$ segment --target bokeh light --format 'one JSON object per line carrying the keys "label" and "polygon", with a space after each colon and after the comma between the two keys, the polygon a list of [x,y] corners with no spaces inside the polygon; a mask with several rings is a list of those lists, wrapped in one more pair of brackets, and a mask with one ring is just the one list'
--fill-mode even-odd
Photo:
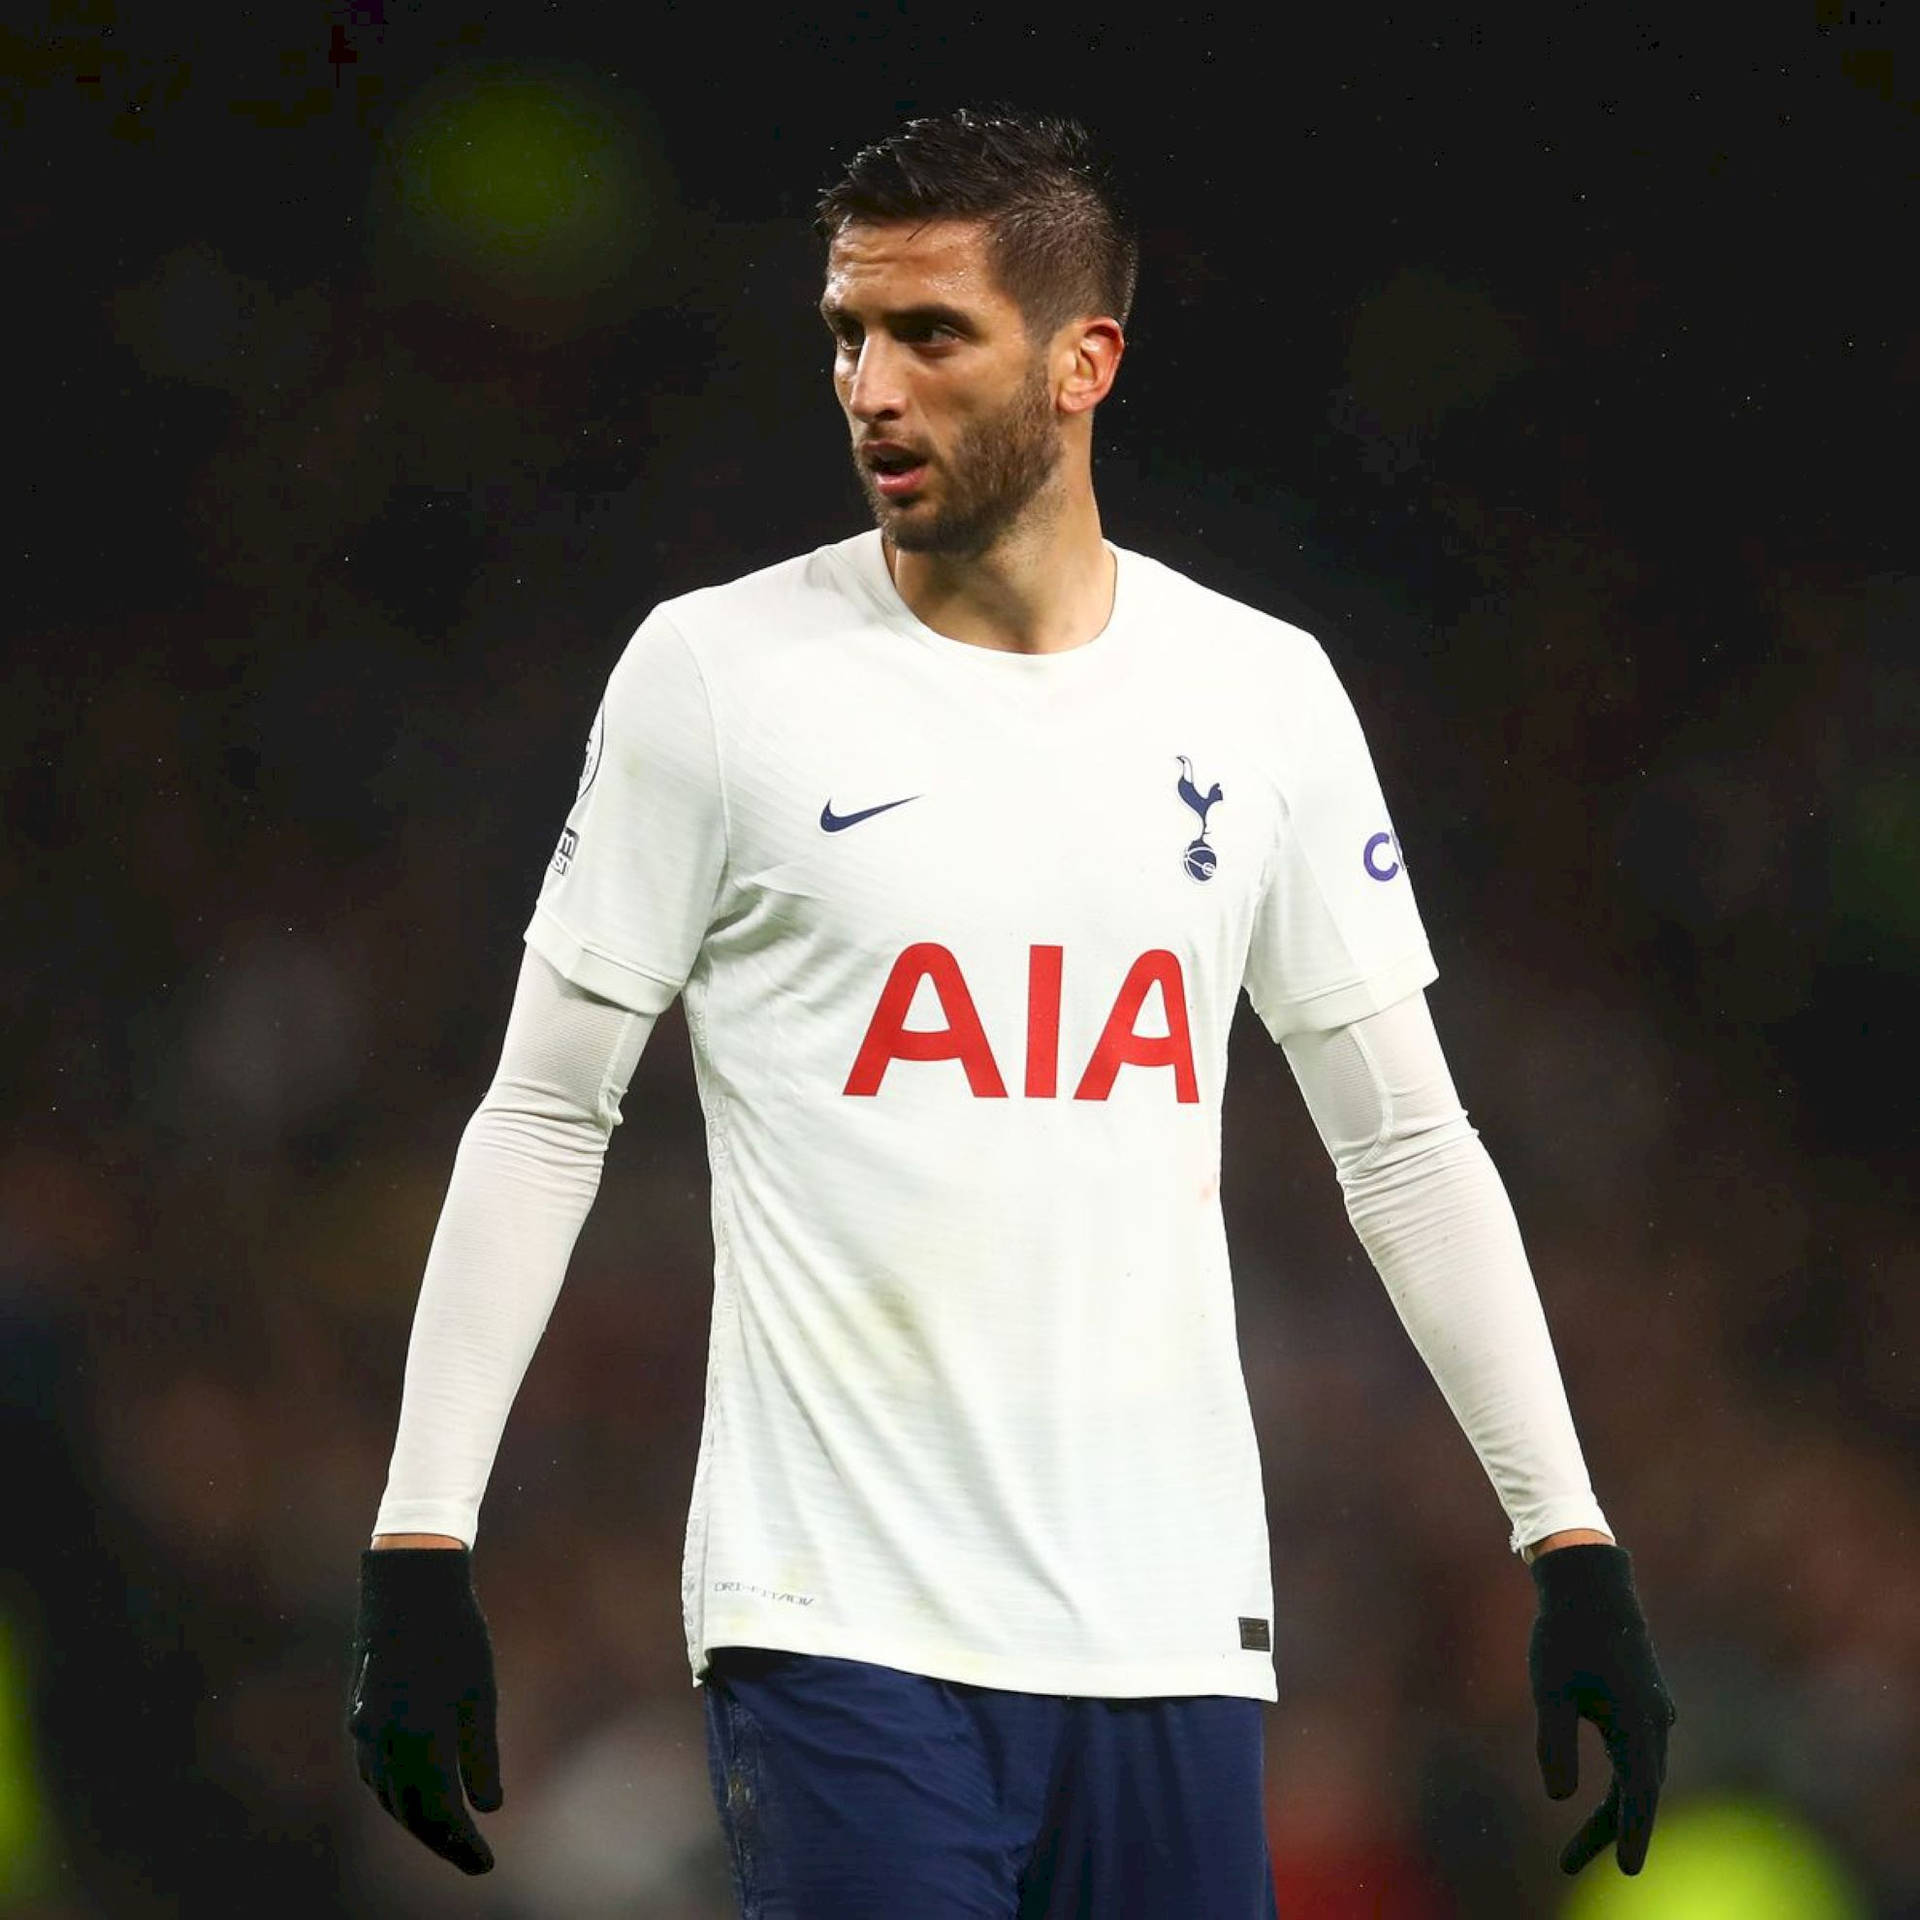
{"label": "bokeh light", "polygon": [[389,277],[429,282],[445,297],[487,305],[489,292],[519,302],[575,303],[626,281],[658,224],[662,195],[649,132],[634,102],[594,75],[557,66],[473,66],[444,75],[409,103],[389,133],[377,210]]}
{"label": "bokeh light", "polygon": [[1920,882],[1916,882],[1916,854],[1920,852],[1920,783],[1903,770],[1886,770],[1864,778],[1840,810],[1832,841],[1830,875],[1833,904],[1840,918],[1855,930],[1855,938],[1882,964],[1910,974],[1920,971]]}
{"label": "bokeh light", "polygon": [[46,1873],[46,1811],[35,1770],[27,1708],[30,1678],[16,1632],[4,1614],[0,1614],[0,1904],[11,1910],[13,1901],[23,1902],[43,1890]]}
{"label": "bokeh light", "polygon": [[1563,1920],[1869,1920],[1869,1912],[1828,1844],[1810,1827],[1783,1809],[1753,1801],[1721,1800],[1662,1808],[1646,1866],[1637,1878],[1618,1874],[1607,1855],[1582,1875],[1563,1909]]}

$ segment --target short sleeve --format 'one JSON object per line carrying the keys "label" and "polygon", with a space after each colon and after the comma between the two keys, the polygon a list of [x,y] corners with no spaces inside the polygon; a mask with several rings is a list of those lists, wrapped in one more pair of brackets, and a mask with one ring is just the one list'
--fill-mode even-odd
{"label": "short sleeve", "polygon": [[646,1014],[662,1012],[686,983],[712,917],[725,861],[725,816],[714,724],[703,678],[685,639],[657,609],[640,627],[615,666],[592,726],[578,792],[543,880],[525,940],[571,982],[591,993]]}
{"label": "short sleeve", "polygon": [[1322,649],[1311,642],[1294,663],[1274,731],[1280,807],[1266,886],[1255,920],[1244,979],[1250,1001],[1273,1037],[1340,1026],[1385,1008],[1432,981],[1437,973],[1410,886],[1406,865],[1357,716]]}

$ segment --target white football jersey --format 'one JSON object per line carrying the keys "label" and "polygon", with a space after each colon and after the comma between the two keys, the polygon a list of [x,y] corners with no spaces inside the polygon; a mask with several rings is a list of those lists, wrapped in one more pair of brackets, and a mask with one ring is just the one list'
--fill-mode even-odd
{"label": "white football jersey", "polygon": [[712,1647],[739,1644],[849,1657],[961,1682],[1069,1696],[1221,1694],[1276,1698],[1263,1486],[1240,1362],[1219,1191],[1221,1099],[1230,1023],[1243,986],[1272,1034],[1342,1025],[1404,998],[1436,973],[1354,710],[1312,637],[1121,549],[1111,623],[1082,648],[1030,657],[959,643],[922,625],[897,594],[874,530],[732,583],[664,603],[641,626],[610,677],[581,784],[525,937],[565,975],[594,994],[649,1012],[683,993],[708,1134],[716,1263],[705,1416],[683,1566],[684,1619],[696,1681]]}

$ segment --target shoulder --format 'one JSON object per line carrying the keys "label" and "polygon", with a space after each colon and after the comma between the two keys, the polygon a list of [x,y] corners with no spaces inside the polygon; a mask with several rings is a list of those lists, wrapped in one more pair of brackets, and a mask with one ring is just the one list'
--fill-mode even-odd
{"label": "shoulder", "polygon": [[658,603],[645,625],[671,628],[705,667],[721,656],[760,654],[805,640],[808,636],[842,629],[861,615],[856,552],[866,534],[817,548],[719,584],[701,588]]}
{"label": "shoulder", "polygon": [[862,598],[857,535],[729,580],[657,601],[619,652],[609,677],[608,696],[613,705],[680,703],[684,711],[709,706],[721,687],[763,685],[809,671],[820,650],[872,618]]}
{"label": "shoulder", "polygon": [[1332,666],[1319,640],[1305,629],[1208,586],[1165,563],[1126,549],[1119,549],[1146,609],[1150,629],[1158,639],[1191,662],[1196,656],[1233,675],[1236,684],[1269,693],[1294,706],[1338,689]]}

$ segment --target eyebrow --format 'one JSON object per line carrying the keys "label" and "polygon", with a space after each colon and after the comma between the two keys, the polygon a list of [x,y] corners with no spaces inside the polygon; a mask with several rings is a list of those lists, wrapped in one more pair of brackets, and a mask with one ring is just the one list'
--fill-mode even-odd
{"label": "eyebrow", "polygon": [[[891,328],[916,323],[947,326],[959,332],[971,335],[978,331],[974,319],[958,308],[939,302],[929,302],[901,308],[883,310],[879,318]],[[849,308],[824,298],[818,303],[821,316],[830,327],[851,316]]]}

